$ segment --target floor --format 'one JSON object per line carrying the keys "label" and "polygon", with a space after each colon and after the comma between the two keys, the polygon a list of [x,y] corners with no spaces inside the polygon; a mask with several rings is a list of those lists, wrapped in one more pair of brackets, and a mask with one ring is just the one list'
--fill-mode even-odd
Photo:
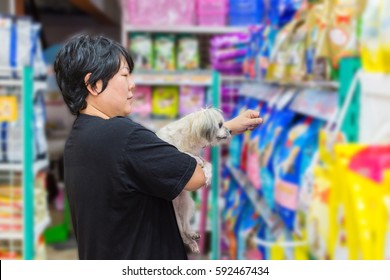
{"label": "floor", "polygon": [[[67,241],[55,244],[46,244],[46,258],[49,260],[77,260],[78,258],[77,249],[77,245],[72,233]],[[50,225],[56,225],[62,222],[63,216],[63,212],[59,210],[56,210],[54,206],[50,206],[49,209],[52,223]]]}

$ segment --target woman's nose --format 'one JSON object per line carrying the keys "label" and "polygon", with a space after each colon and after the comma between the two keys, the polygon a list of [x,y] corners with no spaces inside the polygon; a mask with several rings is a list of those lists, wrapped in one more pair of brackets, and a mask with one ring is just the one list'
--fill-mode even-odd
{"label": "woman's nose", "polygon": [[129,83],[129,90],[132,91],[135,87],[135,83],[133,78],[130,78]]}

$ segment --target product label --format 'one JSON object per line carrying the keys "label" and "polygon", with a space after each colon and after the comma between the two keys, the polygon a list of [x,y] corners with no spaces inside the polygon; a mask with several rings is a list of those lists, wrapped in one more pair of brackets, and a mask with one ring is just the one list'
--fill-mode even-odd
{"label": "product label", "polygon": [[0,96],[0,122],[12,122],[17,120],[18,115],[17,104],[17,100],[16,96]]}

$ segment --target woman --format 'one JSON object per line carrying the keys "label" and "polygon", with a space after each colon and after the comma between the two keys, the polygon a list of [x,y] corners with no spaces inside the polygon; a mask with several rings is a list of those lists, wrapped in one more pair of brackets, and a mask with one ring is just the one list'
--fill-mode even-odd
{"label": "woman", "polygon": [[[195,159],[186,154],[180,152],[173,146],[161,140],[151,131],[125,117],[131,113],[134,84],[131,73],[134,67],[133,62],[127,51],[118,43],[107,38],[81,35],[73,38],[58,53],[54,66],[57,81],[65,101],[71,112],[77,116],[65,146],[64,155],[65,182],[80,259],[186,259],[187,257],[176,221],[172,201],[183,190],[194,191],[205,184],[205,177],[201,167],[197,164]],[[248,110],[236,118],[225,123],[226,127],[236,134],[255,127],[262,122],[257,112]]]}

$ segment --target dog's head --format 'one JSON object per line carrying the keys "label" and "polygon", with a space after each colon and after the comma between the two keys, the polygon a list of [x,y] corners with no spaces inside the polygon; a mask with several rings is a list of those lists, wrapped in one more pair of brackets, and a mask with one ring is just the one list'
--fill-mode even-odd
{"label": "dog's head", "polygon": [[224,118],[220,110],[213,108],[206,108],[188,115],[191,119],[190,123],[191,127],[191,134],[196,136],[203,144],[203,146],[218,145],[228,141],[227,140],[231,138],[231,134],[229,130],[224,126]]}

